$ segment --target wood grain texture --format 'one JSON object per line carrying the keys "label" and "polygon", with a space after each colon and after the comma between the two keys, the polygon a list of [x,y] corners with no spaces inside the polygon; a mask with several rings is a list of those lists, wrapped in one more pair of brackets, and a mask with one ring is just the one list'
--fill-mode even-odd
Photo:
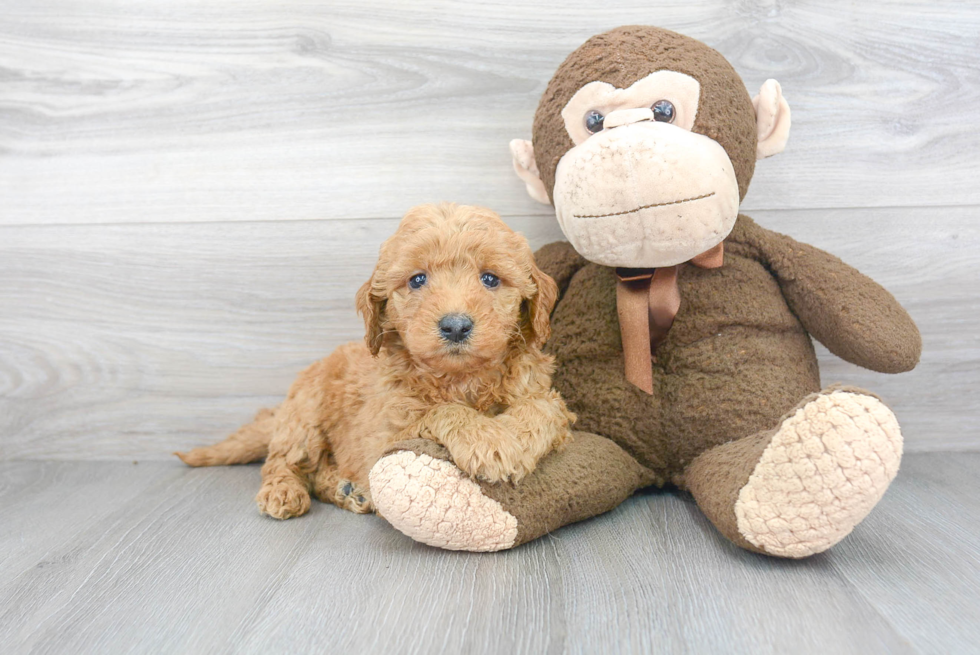
{"label": "wood grain texture", "polygon": [[[298,371],[344,342],[363,338],[363,327],[353,308],[353,293],[371,273],[379,243],[394,230],[395,220],[237,223],[11,227],[1,228],[0,257],[0,458],[115,459],[167,459],[171,451],[215,441],[251,417],[260,406],[278,403]],[[899,415],[910,451],[978,448],[980,437],[975,419],[980,407],[980,336],[974,325],[980,306],[975,290],[980,284],[974,256],[980,249],[980,232],[973,208],[756,212],[757,221],[836,253],[889,288],[918,321],[926,342],[922,363],[911,373],[892,377],[865,371],[821,351],[824,382],[857,383],[882,394]],[[509,220],[537,246],[562,237],[553,220],[529,216]],[[908,257],[889,235],[903,234],[924,223],[914,256]]]}
{"label": "wood grain texture", "polygon": [[[55,462],[40,462],[29,467],[9,462],[0,462],[0,579],[0,586],[7,583],[22,572],[33,567],[36,580],[48,575],[56,577],[58,566],[73,558],[74,537],[96,524],[105,525],[115,511],[124,506],[168,474],[157,468],[149,474],[137,465],[119,466],[107,469],[98,463],[80,462],[69,466]],[[39,555],[60,550],[61,556],[50,561],[38,562]],[[51,566],[54,570],[41,571]],[[104,475],[109,470],[112,476]]]}
{"label": "wood grain texture", "polygon": [[621,24],[658,24],[701,39],[728,56],[753,94],[767,77],[778,77],[793,108],[793,133],[787,153],[760,166],[745,209],[977,205],[980,194],[980,4],[955,0],[827,4],[815,1],[620,2],[600,9],[586,0],[563,2],[560,10],[515,0],[489,3],[404,3],[397,0],[246,2],[88,2],[17,0],[5,4],[0,23],[0,223],[9,225],[359,218],[393,218],[407,205],[447,198],[491,206],[508,216],[549,213],[528,199],[511,172],[507,141],[529,135],[534,107],[557,63],[590,35]]}
{"label": "wood grain texture", "polygon": [[[777,560],[739,550],[717,534],[686,495],[644,492],[610,513],[564,529],[515,550],[494,555],[444,552],[412,542],[375,516],[357,516],[316,502],[309,516],[280,523],[257,515],[252,500],[259,478],[257,466],[192,470],[175,463],[6,462],[0,471],[18,483],[0,486],[0,500],[16,499],[21,514],[36,512],[34,522],[17,524],[16,539],[0,540],[0,557],[20,553],[0,581],[0,641],[8,653],[194,652],[519,653],[669,652],[784,653],[949,653],[971,651],[980,635],[973,617],[980,576],[980,554],[975,538],[980,522],[972,470],[980,465],[980,454],[909,455],[902,472],[871,517],[833,551],[801,561]],[[59,495],[95,505],[116,497],[106,512],[79,526],[72,508],[17,489],[28,479],[44,480]],[[136,469],[145,480],[140,493],[132,496]],[[0,520],[12,510],[4,502]]]}
{"label": "wood grain texture", "polygon": [[[901,482],[888,491],[888,511],[873,513],[852,536],[828,554],[834,569],[849,579],[861,596],[869,601],[908,642],[915,644],[921,652],[939,655],[976,649],[980,639],[980,629],[975,618],[980,592],[980,545],[971,526],[980,526],[980,497],[977,478],[978,455],[950,456],[936,455],[906,457],[899,475]],[[973,608],[965,614],[963,608]]]}

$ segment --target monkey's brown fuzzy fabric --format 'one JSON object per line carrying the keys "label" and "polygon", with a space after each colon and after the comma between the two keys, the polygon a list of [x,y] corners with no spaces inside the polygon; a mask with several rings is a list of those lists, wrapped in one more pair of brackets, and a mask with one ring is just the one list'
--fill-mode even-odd
{"label": "monkey's brown fuzzy fabric", "polygon": [[875,371],[894,372],[910,370],[918,361],[922,341],[914,324],[892,295],[870,279],[831,255],[759,226],[742,214],[725,244],[725,266],[712,271],[684,265],[678,275],[682,304],[665,342],[658,348],[654,368],[654,395],[649,396],[626,381],[616,309],[614,270],[583,261],[567,243],[550,244],[536,254],[537,262],[565,290],[552,318],[552,338],[547,348],[556,358],[555,385],[579,420],[577,428],[608,436],[654,473],[659,484],[683,480],[683,470],[697,455],[711,447],[773,427],[779,418],[806,396],[821,389],[817,361],[808,332],[818,336],[836,355]]}

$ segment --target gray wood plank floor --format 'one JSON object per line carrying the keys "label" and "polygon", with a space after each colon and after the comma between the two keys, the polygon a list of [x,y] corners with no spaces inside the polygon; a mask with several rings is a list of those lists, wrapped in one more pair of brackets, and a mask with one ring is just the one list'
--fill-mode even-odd
{"label": "gray wood plank floor", "polygon": [[776,560],[738,550],[714,532],[687,495],[646,490],[609,514],[564,529],[514,551],[494,555],[442,552],[409,541],[376,516],[357,516],[317,503],[307,517],[280,523],[257,515],[252,499],[259,478],[257,466],[192,470],[177,463],[59,462],[13,461],[0,463],[0,635],[4,653],[211,652],[487,653],[702,652],[749,653],[975,653],[980,637],[976,614],[980,593],[980,507],[975,476],[980,454],[920,454],[906,456],[901,474],[877,509],[849,538],[829,552],[803,561]]}

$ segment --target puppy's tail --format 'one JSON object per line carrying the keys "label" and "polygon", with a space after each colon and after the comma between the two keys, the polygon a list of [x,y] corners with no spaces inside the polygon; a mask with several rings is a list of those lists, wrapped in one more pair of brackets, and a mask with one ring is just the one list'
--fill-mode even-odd
{"label": "puppy's tail", "polygon": [[188,452],[174,452],[184,463],[194,467],[241,464],[257,461],[266,457],[274,429],[275,410],[261,409],[252,422],[243,426],[220,443],[211,446],[196,448]]}

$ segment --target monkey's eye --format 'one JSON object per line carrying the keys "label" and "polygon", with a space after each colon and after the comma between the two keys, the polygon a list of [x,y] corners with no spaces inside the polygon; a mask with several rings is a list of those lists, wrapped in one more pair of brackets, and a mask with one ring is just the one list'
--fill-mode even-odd
{"label": "monkey's eye", "polygon": [[493,289],[499,286],[500,280],[498,276],[493,273],[489,272],[485,272],[480,276],[481,281],[485,287],[489,289]]}
{"label": "monkey's eye", "polygon": [[409,278],[408,284],[411,289],[416,290],[420,288],[425,285],[427,281],[427,277],[425,273],[418,273]]}
{"label": "monkey's eye", "polygon": [[655,121],[668,123],[673,122],[675,115],[675,109],[673,104],[667,100],[660,100],[651,106]]}
{"label": "monkey's eye", "polygon": [[586,114],[585,123],[586,128],[591,134],[595,134],[603,129],[604,116],[596,110],[591,110]]}

